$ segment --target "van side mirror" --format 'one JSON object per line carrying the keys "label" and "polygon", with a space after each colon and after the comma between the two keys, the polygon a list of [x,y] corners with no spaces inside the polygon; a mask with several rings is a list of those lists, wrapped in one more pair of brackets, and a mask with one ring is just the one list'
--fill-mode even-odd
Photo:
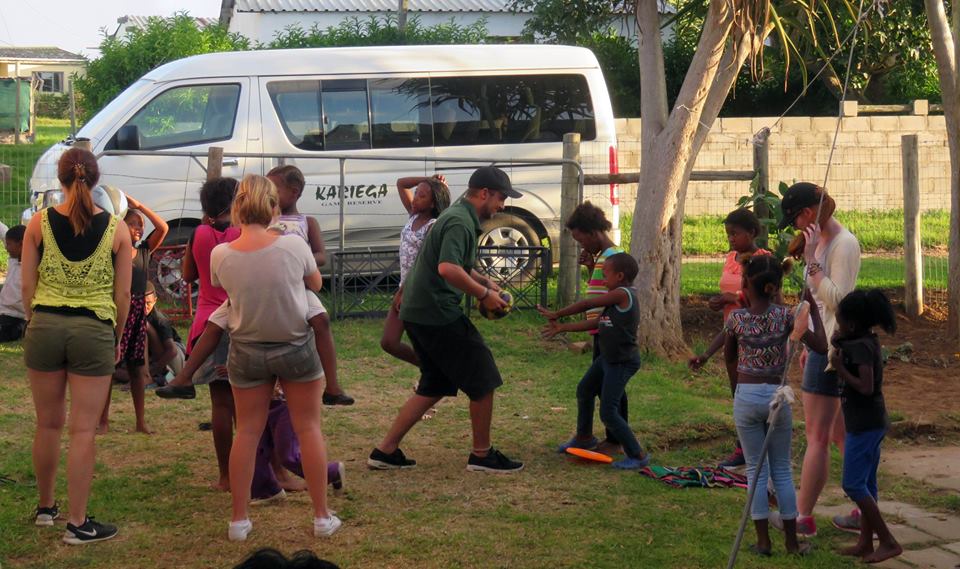
{"label": "van side mirror", "polygon": [[116,150],[128,150],[137,151],[141,149],[141,140],[138,126],[134,125],[123,125],[118,131],[116,135]]}

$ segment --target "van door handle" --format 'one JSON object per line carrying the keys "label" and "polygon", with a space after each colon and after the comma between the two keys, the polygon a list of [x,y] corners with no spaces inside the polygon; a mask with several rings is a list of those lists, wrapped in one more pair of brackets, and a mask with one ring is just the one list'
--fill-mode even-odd
{"label": "van door handle", "polygon": [[238,166],[239,162],[237,158],[228,158],[222,160],[222,166]]}

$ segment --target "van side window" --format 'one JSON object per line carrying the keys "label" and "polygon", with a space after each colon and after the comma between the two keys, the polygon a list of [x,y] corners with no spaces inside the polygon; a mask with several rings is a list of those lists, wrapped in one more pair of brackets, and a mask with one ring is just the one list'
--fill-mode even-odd
{"label": "van side window", "polygon": [[368,81],[370,97],[372,124],[373,148],[396,148],[429,146],[433,145],[432,121],[429,94],[429,83],[427,79],[412,78],[410,79],[378,79]]}
{"label": "van side window", "polygon": [[304,150],[324,150],[323,131],[321,124],[322,115],[320,93],[320,82],[315,80],[272,82],[267,84],[267,89],[286,135],[293,145]]}
{"label": "van side window", "polygon": [[531,143],[538,142],[560,142],[566,132],[579,132],[584,141],[595,140],[596,132],[593,110],[586,80],[582,75],[550,75],[475,76],[459,77],[431,77],[431,93],[436,146]]}
{"label": "van side window", "polygon": [[370,149],[370,132],[366,80],[325,80],[321,82],[323,117],[323,130],[326,150]]}
{"label": "van side window", "polygon": [[137,126],[140,134],[140,149],[147,150],[192,145],[230,139],[235,126],[240,90],[240,86],[236,84],[190,85],[171,88],[154,98],[136,113],[126,124]]}

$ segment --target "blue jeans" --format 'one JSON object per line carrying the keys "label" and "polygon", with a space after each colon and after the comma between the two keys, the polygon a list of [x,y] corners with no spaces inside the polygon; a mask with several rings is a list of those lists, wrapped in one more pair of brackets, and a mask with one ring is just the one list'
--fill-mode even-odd
{"label": "blue jeans", "polygon": [[843,461],[842,487],[847,496],[856,502],[869,497],[878,500],[877,472],[880,461],[881,445],[887,429],[876,429],[863,432],[846,434]]}
{"label": "blue jeans", "polygon": [[624,395],[626,384],[640,367],[640,359],[638,355],[629,361],[609,364],[602,355],[595,359],[577,386],[578,415],[577,420],[577,434],[581,436],[592,436],[593,430],[594,400],[598,391],[600,394],[600,418],[603,423],[622,445],[627,457],[638,458],[643,455],[643,451],[632,430],[620,412],[620,402]]}
{"label": "blue jeans", "polygon": [[[768,478],[772,477],[782,519],[787,520],[796,519],[798,513],[796,493],[792,477],[791,452],[792,424],[792,408],[786,404],[779,411],[776,423],[769,426],[771,430],[767,458],[762,467],[751,507],[751,516],[753,520],[767,519],[769,515],[767,488]],[[752,484],[768,427],[767,420],[770,410],[769,405],[779,385],[767,384],[737,384],[734,400],[734,419],[745,457],[748,481]]]}

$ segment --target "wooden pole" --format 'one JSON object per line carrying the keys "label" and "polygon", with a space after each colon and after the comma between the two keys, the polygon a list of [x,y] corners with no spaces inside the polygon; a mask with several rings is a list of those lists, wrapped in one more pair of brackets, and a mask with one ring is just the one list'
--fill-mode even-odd
{"label": "wooden pole", "polygon": [[15,144],[20,144],[21,126],[21,93],[20,70],[20,66],[19,62],[16,62],[15,67],[15,110],[14,114],[15,126]]}
{"label": "wooden pole", "polygon": [[[754,206],[754,212],[761,220],[769,218],[770,213],[766,203],[763,199],[769,192],[769,130],[765,129],[759,134],[757,142],[753,145],[753,162],[758,184],[757,189],[758,200]],[[766,223],[761,223],[761,232],[758,238],[759,245],[764,249],[768,249],[768,227]]]}
{"label": "wooden pole", "polygon": [[76,116],[75,95],[72,78],[68,83],[69,113],[71,134],[74,138],[77,132],[76,127]]}
{"label": "wooden pole", "polygon": [[923,272],[921,246],[919,168],[918,135],[902,135],[901,140],[904,216],[904,267],[905,277],[904,304],[907,315],[912,318],[919,316],[924,311],[923,298]]}
{"label": "wooden pole", "polygon": [[[578,276],[578,247],[569,230],[564,227],[561,232],[559,268],[557,298],[558,306],[566,306],[572,303],[576,296]],[[579,203],[579,173],[575,167],[565,163],[562,168],[561,193],[561,223],[565,224]],[[563,159],[580,162],[580,133],[569,133],[564,135],[563,142]]]}
{"label": "wooden pole", "polygon": [[208,181],[222,176],[223,149],[222,147],[210,146],[208,150],[207,171],[207,179]]}
{"label": "wooden pole", "polygon": [[407,21],[408,9],[408,0],[398,0],[398,30],[401,36],[405,35],[405,30]]}

